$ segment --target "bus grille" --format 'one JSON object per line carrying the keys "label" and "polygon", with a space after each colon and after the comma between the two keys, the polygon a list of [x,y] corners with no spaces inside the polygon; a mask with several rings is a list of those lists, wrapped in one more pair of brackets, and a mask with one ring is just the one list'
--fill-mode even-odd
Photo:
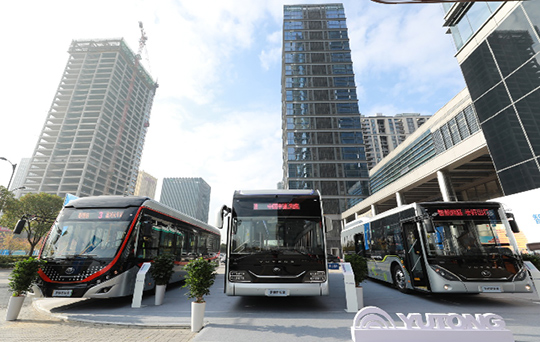
{"label": "bus grille", "polygon": [[97,272],[101,271],[105,266],[97,265],[91,265],[92,261],[87,263],[81,263],[65,265],[55,265],[45,264],[42,270],[46,276],[50,279],[54,281],[62,282],[66,282],[81,281]]}

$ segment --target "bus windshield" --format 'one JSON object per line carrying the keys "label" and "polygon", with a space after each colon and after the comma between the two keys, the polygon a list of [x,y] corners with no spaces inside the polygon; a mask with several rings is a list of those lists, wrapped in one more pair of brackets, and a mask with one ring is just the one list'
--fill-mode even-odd
{"label": "bus windshield", "polygon": [[511,256],[514,252],[509,242],[505,232],[503,224],[499,221],[495,222],[486,220],[441,220],[433,222],[435,233],[427,233],[427,252],[429,256],[461,256],[474,255],[497,254],[506,254]]}
{"label": "bus windshield", "polygon": [[319,217],[319,219],[266,216],[259,216],[255,217],[236,217],[233,221],[231,253],[236,254],[247,254],[265,252],[301,253],[302,254],[324,254],[324,237]]}
{"label": "bus windshield", "polygon": [[133,216],[133,209],[116,209],[112,210],[94,209],[77,210],[75,209],[65,209],[55,223],[44,246],[41,258],[68,258],[81,257],[104,258],[113,258],[121,244],[126,234],[131,222],[129,219]]}

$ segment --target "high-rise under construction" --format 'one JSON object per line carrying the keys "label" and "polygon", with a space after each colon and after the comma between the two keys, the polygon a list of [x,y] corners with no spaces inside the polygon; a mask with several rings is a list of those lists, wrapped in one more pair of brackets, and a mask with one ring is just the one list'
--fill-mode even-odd
{"label": "high-rise under construction", "polygon": [[74,40],[69,47],[69,58],[60,83],[34,151],[24,184],[26,188],[23,193],[45,192],[62,196],[69,193],[78,196],[132,194],[134,190],[152,105],[157,84],[139,62],[141,53],[135,54],[122,39],[108,40]]}

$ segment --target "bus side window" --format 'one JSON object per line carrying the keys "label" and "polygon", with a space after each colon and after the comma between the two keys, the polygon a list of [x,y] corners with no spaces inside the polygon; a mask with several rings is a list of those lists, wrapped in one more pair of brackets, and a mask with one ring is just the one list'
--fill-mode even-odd
{"label": "bus side window", "polygon": [[176,251],[175,260],[177,261],[181,261],[182,259],[182,255],[184,251],[184,237],[182,233],[177,232],[175,236],[176,236],[176,243],[175,241]]}
{"label": "bus side window", "polygon": [[139,240],[138,257],[143,259],[150,260],[157,256],[160,239],[160,232],[150,224],[145,223],[143,226],[143,233]]}
{"label": "bus side window", "polygon": [[160,242],[159,249],[159,255],[164,254],[172,254],[173,252],[174,234],[171,229],[163,229],[161,232]]}

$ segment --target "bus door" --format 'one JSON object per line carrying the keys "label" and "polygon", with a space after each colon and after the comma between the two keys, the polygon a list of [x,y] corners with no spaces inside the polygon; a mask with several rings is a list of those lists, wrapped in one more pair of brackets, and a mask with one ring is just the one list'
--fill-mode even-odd
{"label": "bus door", "polygon": [[365,249],[364,238],[364,234],[355,234],[354,236],[355,252],[356,254],[361,256],[365,256]]}
{"label": "bus door", "polygon": [[405,266],[409,273],[413,287],[420,289],[428,290],[428,280],[425,267],[425,262],[422,250],[422,246],[417,228],[417,224],[413,221],[406,221],[401,223],[404,236],[404,247],[406,254],[406,258]]}

